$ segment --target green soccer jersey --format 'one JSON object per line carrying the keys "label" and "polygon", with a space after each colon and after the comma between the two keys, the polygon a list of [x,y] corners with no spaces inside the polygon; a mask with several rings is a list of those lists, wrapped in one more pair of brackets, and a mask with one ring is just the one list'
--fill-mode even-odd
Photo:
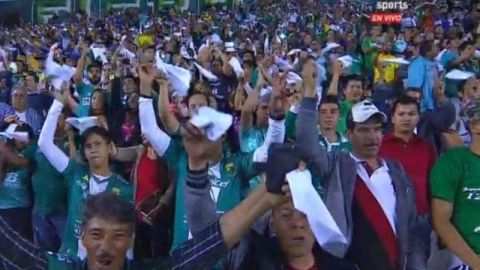
{"label": "green soccer jersey", "polygon": [[340,102],[340,116],[338,120],[337,127],[337,131],[341,134],[346,134],[347,126],[347,119],[348,115],[352,108],[354,104],[349,101],[345,100]]}
{"label": "green soccer jersey", "polygon": [[[90,186],[90,181],[95,181],[89,172],[88,166],[80,164],[70,159],[68,166],[62,174],[69,184],[68,211],[66,227],[60,251],[60,253],[65,254],[72,257],[79,256],[81,257],[85,255],[81,249],[79,253],[79,238],[81,234],[81,224],[84,201],[91,195]],[[114,174],[108,178],[102,181],[102,183],[108,182],[106,189],[107,192],[112,192],[130,201],[133,201],[133,190],[131,185],[120,176],[116,174]]]}
{"label": "green soccer jersey", "polygon": [[[4,177],[3,181],[0,182],[0,209],[22,208],[31,206],[30,185],[30,172],[28,168],[16,168],[14,169],[9,169],[6,173]],[[31,154],[35,149],[35,143],[30,143],[20,154],[23,156],[27,156]]]}
{"label": "green soccer jersey", "polygon": [[82,83],[77,85],[76,89],[79,96],[79,105],[86,106],[90,106],[90,101],[91,95],[94,90],[94,86],[90,84]]}
{"label": "green soccer jersey", "polygon": [[[67,196],[68,186],[61,173],[58,172],[50,163],[35,143],[34,145],[35,151],[30,151],[28,155],[25,155],[26,160],[27,158],[33,166],[32,182],[32,186],[34,197],[34,210],[44,214],[62,214],[66,213],[67,207]],[[54,143],[66,153],[68,148],[68,140],[58,140]]]}
{"label": "green soccer jersey", "polygon": [[452,149],[447,152],[437,160],[432,169],[430,177],[430,183],[431,197],[447,201],[453,204],[453,211],[451,221],[462,237],[473,250],[476,254],[480,255],[480,215],[478,214],[480,211],[480,156],[476,155],[467,147]]}
{"label": "green soccer jersey", "polygon": [[[243,191],[248,188],[248,180],[259,174],[253,170],[253,153],[240,153],[230,154],[227,150],[224,156],[218,164],[209,168],[209,177],[211,184],[211,195],[216,205],[217,213],[224,213],[234,208],[241,200]],[[162,159],[166,160],[171,168],[175,168],[177,175],[176,197],[175,212],[173,249],[187,241],[191,236],[186,217],[186,212],[184,200],[184,190],[186,181],[188,158],[180,139],[172,138],[169,146]]]}
{"label": "green soccer jersey", "polygon": [[[240,147],[241,151],[245,153],[249,153],[254,151],[263,144],[267,131],[267,127],[261,128],[253,126],[245,130],[240,130]],[[255,190],[261,182],[260,176],[256,176],[249,181],[250,191]],[[249,194],[247,193],[242,195],[244,199]]]}

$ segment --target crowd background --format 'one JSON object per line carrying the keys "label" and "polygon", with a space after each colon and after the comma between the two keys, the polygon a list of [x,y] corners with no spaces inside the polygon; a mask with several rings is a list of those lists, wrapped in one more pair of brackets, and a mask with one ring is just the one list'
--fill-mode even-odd
{"label": "crowd background", "polygon": [[[188,157],[192,152],[183,145],[184,125],[206,105],[233,117],[233,123],[221,140],[210,147],[208,176],[211,196],[218,215],[234,208],[263,182],[254,164],[272,142],[302,143],[309,139],[306,124],[318,128],[315,143],[341,163],[340,153],[376,152],[374,156],[394,160],[401,164],[415,195],[416,228],[407,250],[418,269],[449,269],[468,265],[477,270],[480,251],[480,220],[476,214],[480,184],[475,177],[479,162],[472,157],[479,136],[473,126],[480,118],[477,114],[480,83],[480,3],[473,1],[409,1],[400,24],[378,25],[370,22],[370,15],[375,12],[376,1],[263,1],[236,4],[230,7],[214,6],[197,13],[170,8],[157,13],[143,13],[133,8],[90,17],[81,12],[51,17],[46,24],[23,23],[13,27],[0,27],[0,115],[3,140],[0,144],[0,216],[21,235],[45,250],[82,258],[88,255],[80,242],[82,206],[86,197],[105,191],[116,193],[134,202],[136,211],[135,246],[127,256],[142,259],[163,256],[195,235],[186,212],[196,205],[188,204]],[[354,141],[355,123],[365,122],[360,112],[377,109],[385,117],[380,136],[367,137]],[[367,269],[400,269],[403,259],[391,256],[391,245],[383,243],[387,257],[365,263],[352,254],[345,259]],[[329,206],[333,186],[325,183],[326,179],[335,178],[332,173],[308,164],[313,173],[312,184]],[[245,269],[245,262],[232,255],[215,264],[217,269]],[[397,216],[391,213],[392,200],[376,198],[393,228]],[[316,96],[317,117],[308,118],[309,102]],[[261,242],[266,233],[264,227],[258,229],[252,241]],[[380,187],[382,196],[400,193],[389,186]],[[266,258],[248,257],[258,268]],[[283,128],[286,136],[279,141],[273,134]],[[147,71],[152,64],[159,70],[153,78]],[[356,238],[358,227],[353,229],[353,243],[367,240]],[[279,109],[284,115],[284,120],[271,116]],[[4,268],[9,270],[8,258],[0,257]],[[376,268],[385,260],[394,266]],[[385,228],[379,231],[365,231],[384,236]],[[398,166],[385,163],[391,172]],[[99,136],[108,143],[104,150]],[[400,230],[394,229],[400,243]]]}

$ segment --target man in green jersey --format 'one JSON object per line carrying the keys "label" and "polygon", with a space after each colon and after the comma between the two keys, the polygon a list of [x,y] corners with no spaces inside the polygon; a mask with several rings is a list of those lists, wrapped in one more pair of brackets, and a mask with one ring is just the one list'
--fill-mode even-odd
{"label": "man in green jersey", "polygon": [[480,269],[480,146],[480,100],[475,100],[466,106],[465,111],[466,120],[472,136],[472,142],[470,147],[462,147],[449,150],[435,163],[430,176],[430,185],[432,200],[432,209],[433,227],[448,249],[454,253],[465,265],[459,265],[457,269]]}
{"label": "man in green jersey", "polygon": [[90,63],[87,67],[88,78],[84,82],[84,70],[88,59],[87,59],[90,52],[90,49],[84,46],[82,48],[82,53],[77,66],[76,71],[73,77],[74,82],[76,87],[76,91],[78,94],[79,101],[79,105],[75,112],[79,116],[87,116],[91,106],[91,102],[90,101],[92,92],[96,89],[101,87],[100,86],[102,67],[100,63],[94,62]]}

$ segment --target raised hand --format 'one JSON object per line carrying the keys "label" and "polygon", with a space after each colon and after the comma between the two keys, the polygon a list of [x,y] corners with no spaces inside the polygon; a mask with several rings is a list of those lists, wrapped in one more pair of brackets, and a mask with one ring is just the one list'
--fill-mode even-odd
{"label": "raised hand", "polygon": [[204,130],[198,128],[194,126],[189,122],[180,127],[180,133],[183,138],[184,147],[188,155],[189,165],[190,170],[201,170],[206,168],[211,147],[212,142],[211,142],[206,138]]}

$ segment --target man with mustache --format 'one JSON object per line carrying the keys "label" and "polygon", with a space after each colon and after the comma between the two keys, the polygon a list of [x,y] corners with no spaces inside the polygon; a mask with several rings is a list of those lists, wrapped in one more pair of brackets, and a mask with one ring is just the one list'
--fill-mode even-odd
{"label": "man with mustache", "polygon": [[417,211],[419,215],[419,223],[417,229],[416,237],[412,240],[413,258],[423,269],[427,269],[427,263],[430,253],[430,238],[431,230],[429,210],[428,189],[428,179],[430,171],[436,158],[434,146],[428,141],[414,133],[414,131],[420,119],[420,106],[414,98],[407,96],[402,96],[394,102],[392,110],[392,116],[393,132],[384,136],[380,150],[380,156],[398,161],[404,167],[414,186]]}
{"label": "man with mustache", "polygon": [[353,106],[347,118],[347,137],[352,145],[352,153],[327,152],[318,144],[317,111],[317,96],[314,85],[317,73],[307,64],[301,74],[304,80],[304,97],[301,103],[297,121],[296,140],[301,159],[307,162],[308,168],[323,181],[325,189],[324,201],[341,231],[347,239],[347,245],[335,245],[322,247],[328,252],[339,257],[345,257],[361,269],[378,270],[396,270],[414,267],[407,258],[410,245],[409,240],[417,219],[413,187],[401,165],[396,162],[379,158],[378,154],[382,138],[382,125],[386,120],[385,114],[381,112],[369,101],[361,101]]}

